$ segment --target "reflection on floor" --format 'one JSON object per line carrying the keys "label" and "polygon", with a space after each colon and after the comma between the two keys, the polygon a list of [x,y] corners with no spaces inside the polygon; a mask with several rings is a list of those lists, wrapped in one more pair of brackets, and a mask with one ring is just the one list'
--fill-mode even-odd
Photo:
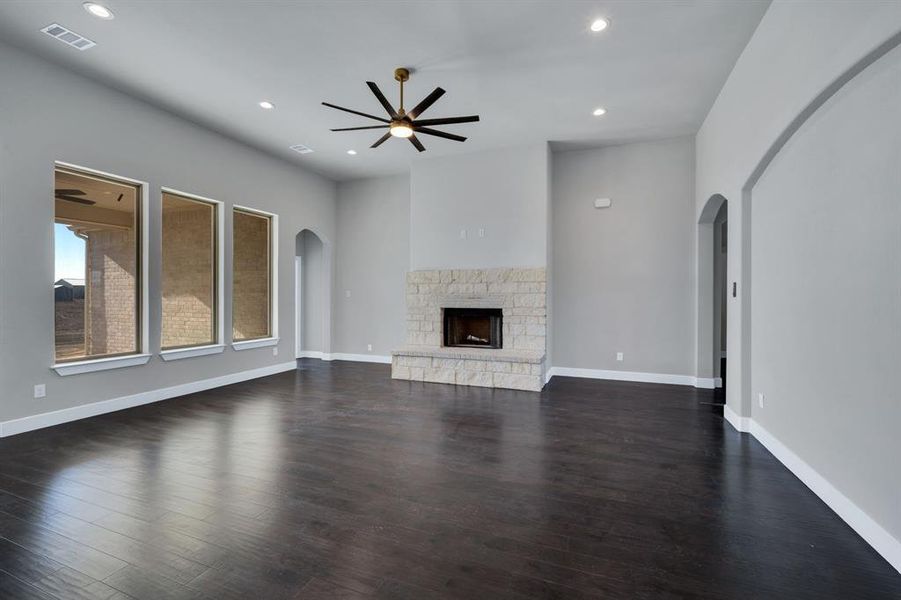
{"label": "reflection on floor", "polygon": [[0,440],[0,598],[212,598],[617,598],[901,598],[901,577],[753,439],[739,435],[701,403],[715,392],[675,386],[554,378],[542,394],[390,380],[388,366],[303,360],[299,370],[62,426]]}

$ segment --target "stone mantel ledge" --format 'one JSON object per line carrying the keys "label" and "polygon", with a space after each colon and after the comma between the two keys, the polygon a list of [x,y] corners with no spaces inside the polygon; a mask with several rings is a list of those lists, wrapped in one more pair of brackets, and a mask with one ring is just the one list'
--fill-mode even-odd
{"label": "stone mantel ledge", "polygon": [[479,348],[412,346],[405,346],[391,352],[393,356],[407,356],[490,361],[535,364],[541,364],[545,358],[545,352],[540,350],[522,350]]}

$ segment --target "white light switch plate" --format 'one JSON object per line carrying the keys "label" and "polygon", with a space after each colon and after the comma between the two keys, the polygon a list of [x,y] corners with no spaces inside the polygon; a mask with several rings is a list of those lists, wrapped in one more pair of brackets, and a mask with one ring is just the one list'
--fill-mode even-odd
{"label": "white light switch plate", "polygon": [[616,360],[619,361],[623,361],[624,359],[624,353],[622,352],[617,352],[616,356]]}
{"label": "white light switch plate", "polygon": [[34,386],[34,398],[42,398],[46,397],[46,388],[45,384],[39,384]]}

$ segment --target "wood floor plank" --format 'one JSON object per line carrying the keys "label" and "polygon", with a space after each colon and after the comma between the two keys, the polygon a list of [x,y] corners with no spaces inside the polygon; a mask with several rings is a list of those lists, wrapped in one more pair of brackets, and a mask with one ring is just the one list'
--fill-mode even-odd
{"label": "wood floor plank", "polygon": [[198,600],[328,598],[511,598],[709,598],[876,599],[901,597],[901,576],[758,443],[733,431],[707,404],[715,392],[685,387],[555,377],[541,394],[391,380],[385,365],[303,360],[297,370],[0,440],[0,597],[74,600],[179,599]]}

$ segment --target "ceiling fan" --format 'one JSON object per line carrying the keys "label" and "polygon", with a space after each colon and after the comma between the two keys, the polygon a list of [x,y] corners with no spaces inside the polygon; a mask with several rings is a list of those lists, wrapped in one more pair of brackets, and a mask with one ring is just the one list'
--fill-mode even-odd
{"label": "ceiling fan", "polygon": [[400,67],[395,70],[395,79],[400,83],[400,105],[396,111],[373,81],[366,82],[370,89],[391,118],[387,119],[325,102],[321,103],[328,107],[383,122],[383,125],[331,129],[331,131],[348,131],[378,129],[387,129],[389,130],[370,147],[376,148],[391,137],[407,138],[420,153],[426,149],[417,137],[417,133],[439,137],[459,142],[463,142],[468,138],[434,129],[430,126],[474,122],[479,121],[479,115],[429,119],[418,119],[418,117],[446,92],[439,86],[410,111],[404,111],[404,83],[410,79],[410,69]]}
{"label": "ceiling fan", "polygon": [[55,191],[55,198],[60,200],[87,205],[93,205],[97,203],[95,201],[80,197],[85,195],[84,191],[77,189],[63,189],[57,188]]}

